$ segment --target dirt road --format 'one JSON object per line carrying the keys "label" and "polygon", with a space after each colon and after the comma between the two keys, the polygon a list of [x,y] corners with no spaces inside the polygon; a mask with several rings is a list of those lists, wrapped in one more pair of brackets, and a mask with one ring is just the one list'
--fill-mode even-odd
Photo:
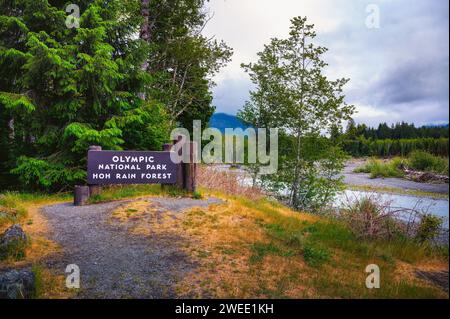
{"label": "dirt road", "polygon": [[[56,272],[63,274],[67,265],[72,264],[79,266],[81,275],[81,288],[77,297],[84,298],[177,298],[174,286],[178,279],[187,274],[197,266],[179,248],[181,239],[171,234],[146,236],[134,235],[122,227],[109,222],[110,213],[128,201],[115,202],[81,207],[75,207],[71,204],[61,204],[45,207],[41,210],[48,220],[52,229],[49,237],[63,247],[64,253],[56,259],[48,261],[48,266]],[[149,205],[156,205],[162,212],[169,211],[173,214],[182,214],[184,210],[194,207],[204,207],[221,201],[214,199],[202,200],[162,198],[148,198]]]}

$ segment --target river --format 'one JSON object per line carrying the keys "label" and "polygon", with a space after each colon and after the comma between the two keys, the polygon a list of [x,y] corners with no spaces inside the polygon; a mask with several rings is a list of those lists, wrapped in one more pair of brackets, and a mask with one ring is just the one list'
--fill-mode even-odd
{"label": "river", "polygon": [[[447,229],[449,225],[449,202],[448,198],[440,199],[435,199],[428,197],[416,196],[397,194],[346,190],[346,191],[339,193],[335,199],[334,206],[340,207],[349,200],[370,196],[375,197],[383,202],[389,202],[391,207],[406,209],[413,209],[431,214],[444,218],[444,224]],[[252,181],[247,172],[242,169],[236,169],[230,170],[228,165],[218,165],[213,169],[231,172],[237,175],[242,184],[248,186],[252,185]],[[418,186],[424,187],[426,186],[441,187],[437,193],[444,192],[448,189],[448,184],[442,185],[428,184],[422,183]],[[347,168],[345,173],[348,175],[361,175],[359,174],[354,174],[352,170]],[[385,183],[390,179],[376,179],[377,183]],[[417,190],[417,183],[411,183]],[[368,176],[366,180],[370,180]]]}
{"label": "river", "polygon": [[[376,198],[383,202],[389,202],[392,208],[413,209],[418,211],[435,215],[443,218],[445,227],[448,228],[449,218],[449,199],[436,199],[425,197],[420,197],[407,195],[403,195],[380,193],[376,193]],[[374,193],[360,191],[346,190],[338,195],[334,204],[339,208],[349,200],[359,199],[365,197],[374,196]]]}

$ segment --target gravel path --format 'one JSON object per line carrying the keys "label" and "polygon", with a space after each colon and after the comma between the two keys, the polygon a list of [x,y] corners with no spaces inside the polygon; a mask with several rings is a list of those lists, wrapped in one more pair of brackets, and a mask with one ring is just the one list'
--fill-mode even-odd
{"label": "gravel path", "polygon": [[346,165],[343,173],[344,177],[344,182],[349,185],[362,186],[385,187],[395,188],[399,188],[407,190],[412,190],[436,193],[447,194],[449,193],[449,184],[440,184],[424,183],[420,183],[399,178],[387,178],[385,179],[381,178],[371,179],[370,174],[360,173],[354,173],[353,171],[363,163],[359,162],[351,162]]}
{"label": "gravel path", "polygon": [[[115,202],[81,207],[75,207],[71,204],[61,204],[45,207],[41,210],[49,222],[51,229],[50,237],[63,247],[64,253],[56,259],[48,261],[48,266],[57,272],[63,274],[67,265],[74,264],[79,265],[81,276],[81,287],[78,298],[177,298],[176,294],[173,288],[178,279],[185,275],[197,266],[179,249],[181,242],[181,238],[168,234],[161,236],[154,235],[148,236],[132,235],[122,227],[109,223],[108,219],[111,212],[128,201]],[[185,199],[152,198],[148,200],[164,210],[179,213],[188,208],[195,207],[204,207],[222,202],[216,199],[200,200]]]}

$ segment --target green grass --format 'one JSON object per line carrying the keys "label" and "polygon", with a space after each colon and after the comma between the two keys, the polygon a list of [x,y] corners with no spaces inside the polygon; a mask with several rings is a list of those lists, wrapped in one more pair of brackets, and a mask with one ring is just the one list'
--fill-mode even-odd
{"label": "green grass", "polygon": [[294,255],[294,254],[291,250],[285,249],[272,242],[270,243],[255,243],[252,245],[252,249],[253,253],[250,258],[250,263],[254,263],[261,262],[264,258],[265,256],[270,254],[279,256],[284,257],[290,257]]}
{"label": "green grass", "polygon": [[[305,262],[310,268],[306,279],[302,281],[306,286],[313,287],[316,295],[343,298],[435,298],[444,294],[437,288],[419,285],[414,281],[397,281],[395,275],[398,263],[402,262],[413,265],[432,260],[440,260],[448,263],[448,247],[437,247],[420,244],[411,239],[374,240],[358,238],[346,225],[339,221],[331,218],[319,218],[315,221],[304,220],[280,213],[278,209],[280,204],[264,200],[256,202],[245,199],[238,199],[244,206],[264,212],[265,217],[254,220],[265,232],[269,241],[264,243],[257,243],[252,246],[251,262],[261,262],[265,256],[270,254],[280,256],[284,255],[288,258],[303,258]],[[382,272],[382,289],[369,290],[365,286],[365,275],[364,270],[366,266],[373,263],[378,264]]]}
{"label": "green grass", "polygon": [[73,199],[73,194],[68,192],[64,193],[53,194],[49,194],[36,192],[37,193],[19,192],[5,192],[0,195],[0,206],[2,201],[1,198],[6,198],[10,202],[20,203],[23,202],[34,202],[36,203],[48,201],[64,201]]}
{"label": "green grass", "polygon": [[378,177],[385,178],[396,177],[400,178],[405,176],[405,173],[399,168],[404,161],[400,158],[394,158],[393,160],[386,162],[381,161],[383,160],[375,159],[370,159],[367,163],[360,167],[354,170],[355,173],[369,173],[371,178],[380,178]]}
{"label": "green grass", "polygon": [[100,195],[93,196],[89,198],[89,203],[94,204],[104,202],[120,200],[122,199],[147,195],[159,195],[161,192],[161,186],[157,185],[129,185],[125,186],[111,186],[103,188]]}
{"label": "green grass", "polygon": [[315,247],[314,245],[309,244],[304,247],[303,251],[303,255],[305,260],[307,264],[313,267],[317,267],[320,266],[326,262],[329,261],[330,257],[330,253],[328,249],[323,248],[319,247]]}
{"label": "green grass", "polygon": [[66,193],[49,195],[51,194],[39,193],[28,193],[10,192],[8,191],[0,194],[0,228],[4,228],[17,223],[25,223],[30,225],[34,222],[31,220],[27,220],[28,213],[26,205],[30,203],[43,203],[53,201],[67,201],[72,200],[72,194]]}
{"label": "green grass", "polygon": [[[399,281],[395,280],[396,267],[399,261],[413,265],[431,260],[435,258],[448,262],[448,247],[437,247],[421,244],[411,239],[374,240],[357,238],[341,221],[330,218],[319,218],[315,221],[304,220],[282,214],[278,210],[280,204],[264,200],[256,202],[243,199],[238,200],[244,205],[263,212],[271,222],[266,224],[262,219],[255,221],[265,231],[270,241],[269,244],[258,244],[252,248],[254,252],[252,261],[260,261],[267,254],[282,255],[286,250],[290,252],[289,258],[303,258],[305,262],[311,269],[308,273],[308,279],[304,279],[304,284],[313,288],[318,295],[342,298],[435,298],[443,295],[438,288],[419,285],[413,281]],[[365,277],[364,270],[366,266],[373,263],[378,264],[382,272],[382,289],[369,290],[365,286]]]}
{"label": "green grass", "polygon": [[166,185],[162,188],[161,185],[128,185],[124,186],[111,186],[103,188],[100,195],[90,197],[88,202],[91,204],[113,201],[143,196],[157,196],[162,195],[170,197],[185,197],[189,196],[197,199],[201,199],[201,194],[198,192],[191,194],[185,191],[170,185]]}
{"label": "green grass", "polygon": [[[267,237],[262,241],[254,242],[249,245],[251,253],[249,262],[257,269],[266,256],[276,256],[286,258],[291,262],[299,258],[303,259],[306,265],[307,277],[303,278],[305,286],[313,287],[315,295],[347,298],[414,298],[439,296],[439,290],[431,287],[419,286],[414,282],[398,282],[394,280],[396,266],[400,261],[410,264],[418,263],[436,259],[448,261],[448,247],[438,248],[420,244],[411,240],[362,240],[356,236],[342,222],[329,218],[299,218],[295,215],[280,213],[281,209],[286,209],[281,204],[265,199],[254,201],[244,198],[234,197],[242,206],[261,212],[255,220],[256,225]],[[150,195],[161,195],[176,196],[185,195],[176,190],[168,188],[162,189],[157,185],[142,185],[138,186],[111,187],[105,188],[100,196],[94,199],[99,202]],[[6,193],[0,196],[0,205],[18,208],[27,202],[43,202],[53,200],[72,200],[72,194],[63,194],[55,195]],[[378,264],[382,270],[382,289],[375,291],[369,291],[365,288],[363,279],[365,266],[373,263]],[[260,286],[268,295],[283,297],[286,283],[291,279],[287,273],[286,277],[280,278],[274,288]],[[225,253],[233,254],[235,247],[223,247]],[[199,252],[200,257],[208,257],[206,252]]]}
{"label": "green grass", "polygon": [[192,195],[192,198],[195,199],[199,200],[203,198],[203,196],[199,191],[195,191]]}
{"label": "green grass", "polygon": [[408,159],[408,166],[415,170],[430,172],[443,175],[449,175],[449,162],[448,158],[444,158],[436,156],[426,152],[420,151],[416,151],[411,153]]}
{"label": "green grass", "polygon": [[9,243],[8,245],[0,247],[0,261],[8,260],[19,261],[23,260],[26,256],[26,252],[25,252],[30,243],[28,239],[24,240],[16,240]]}
{"label": "green grass", "polygon": [[449,162],[448,158],[439,157],[423,151],[415,151],[410,154],[408,158],[404,158],[396,157],[390,160],[386,161],[374,158],[370,159],[368,162],[354,170],[355,173],[369,173],[371,178],[379,178],[377,177],[385,178],[398,177],[400,178],[405,176],[403,168],[407,167],[414,170],[428,172],[448,176],[449,172]]}
{"label": "green grass", "polygon": [[15,193],[8,192],[0,195],[0,227],[16,223],[18,223],[26,218],[28,214],[27,210],[21,204],[21,199],[19,194]]}

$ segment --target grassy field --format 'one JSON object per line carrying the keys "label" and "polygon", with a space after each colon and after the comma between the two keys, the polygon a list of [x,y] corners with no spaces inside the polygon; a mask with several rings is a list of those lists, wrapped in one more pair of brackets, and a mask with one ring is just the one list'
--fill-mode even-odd
{"label": "grassy field", "polygon": [[[430,250],[426,247],[406,242],[365,242],[357,238],[343,225],[338,222],[311,215],[294,212],[276,203],[265,200],[257,201],[225,197],[229,201],[227,205],[215,207],[209,210],[196,210],[187,215],[180,229],[191,238],[195,238],[195,246],[187,248],[191,255],[196,256],[202,267],[194,278],[186,278],[185,283],[180,286],[181,291],[196,285],[206,287],[208,292],[214,296],[227,298],[411,298],[446,298],[447,294],[414,277],[414,269],[448,269],[448,255],[444,252]],[[378,264],[382,273],[382,289],[370,290],[365,287],[365,267],[370,264]]]}
{"label": "grassy field", "polygon": [[[225,203],[205,209],[195,208],[176,218],[162,218],[149,225],[136,223],[136,216],[142,208],[137,200],[128,206],[120,207],[121,211],[112,212],[112,218],[117,218],[125,224],[132,214],[134,227],[130,231],[177,235],[183,238],[183,250],[199,265],[194,271],[177,283],[177,291],[180,296],[191,294],[199,297],[248,298],[448,298],[448,294],[427,282],[417,278],[414,274],[416,270],[431,271],[448,270],[448,249],[436,249],[410,241],[374,241],[362,240],[354,235],[346,226],[335,220],[308,214],[295,212],[275,202],[262,198],[255,200],[203,189],[202,196],[214,196],[223,199]],[[39,206],[70,200],[70,195],[37,195],[8,193],[1,196],[0,206],[21,210],[17,219],[1,217],[0,222],[0,231],[14,223],[20,223],[32,240],[23,260],[8,260],[0,262],[0,268],[14,266],[32,265],[38,280],[38,298],[67,298],[73,295],[64,288],[64,278],[53,274],[40,263],[43,259],[59,253],[63,249],[47,238],[48,225],[39,211]],[[184,194],[168,189],[162,193],[159,186],[133,186],[106,189],[101,196],[92,200],[98,202],[145,196],[180,196]],[[381,270],[381,289],[368,290],[365,286],[366,274],[365,269],[368,264],[377,264]],[[152,210],[145,210],[145,214],[152,214]]]}

